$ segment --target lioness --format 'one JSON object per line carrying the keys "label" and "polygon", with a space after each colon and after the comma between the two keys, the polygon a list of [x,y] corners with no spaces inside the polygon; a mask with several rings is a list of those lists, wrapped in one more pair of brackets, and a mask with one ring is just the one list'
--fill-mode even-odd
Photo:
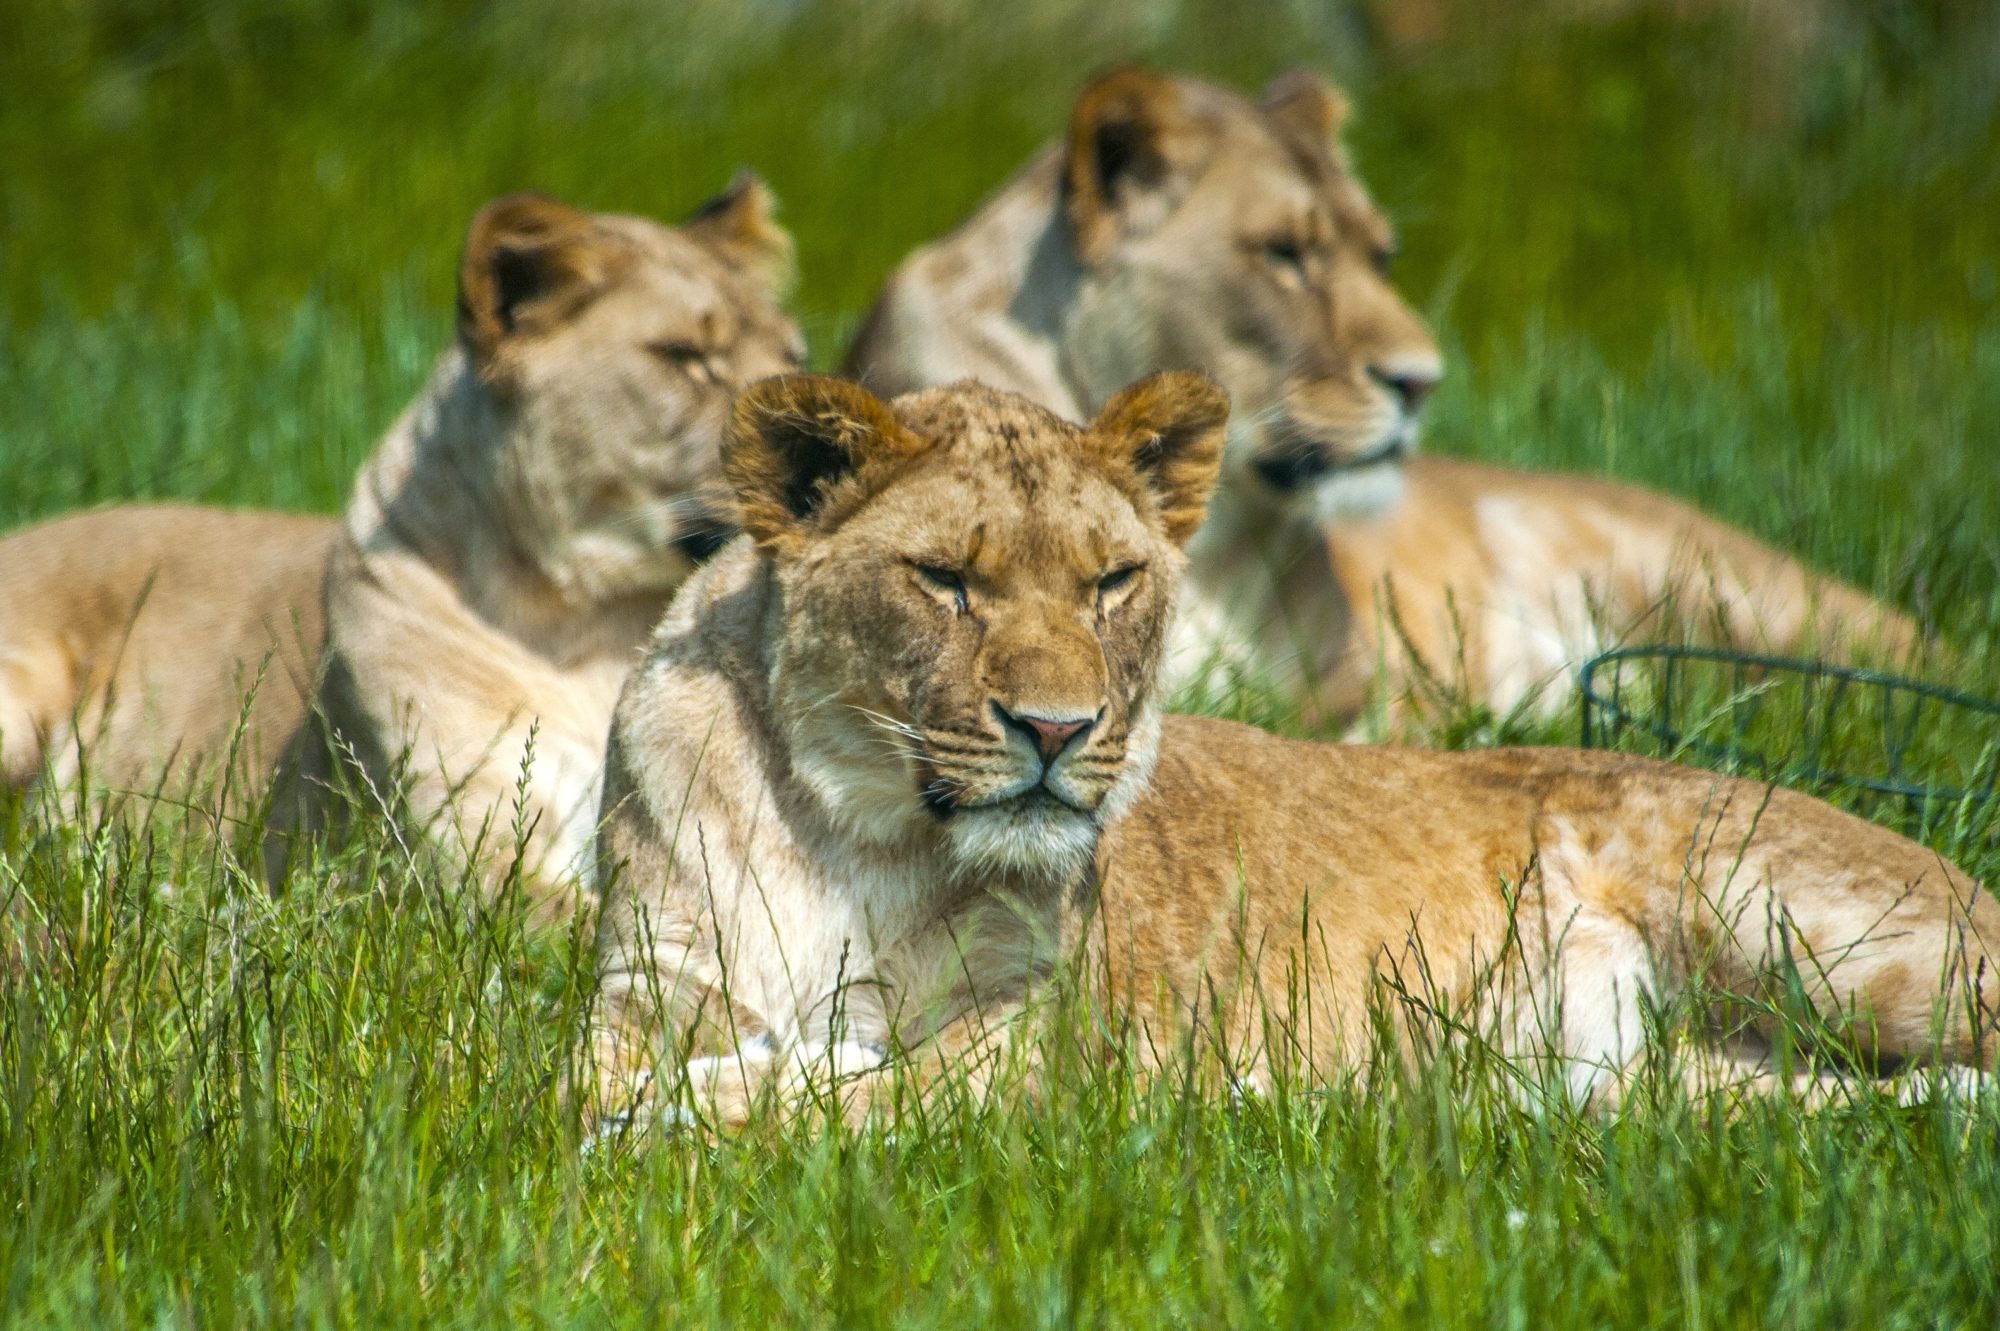
{"label": "lioness", "polygon": [[1079,95],[1064,142],[1044,152],[954,233],[913,253],[895,273],[849,354],[847,372],[883,393],[901,392],[967,377],[1022,393],[1073,420],[1087,419],[1121,386],[1151,371],[1186,367],[1214,375],[1236,406],[1223,481],[1206,528],[1191,546],[1190,578],[1168,668],[1175,684],[1251,669],[1299,694],[1331,721],[1356,718],[1367,701],[1469,697],[1503,713],[1534,697],[1552,706],[1575,662],[1670,615],[1684,631],[1770,649],[1795,650],[1824,631],[1900,654],[1919,639],[1908,618],[1679,502],[1629,485],[1413,455],[1420,412],[1443,372],[1433,338],[1386,277],[1395,237],[1336,145],[1346,103],[1319,77],[1296,72],[1273,83],[1258,102],[1201,83],[1131,68],[1101,77]]}
{"label": "lioness", "polygon": [[497,875],[521,848],[538,905],[561,914],[594,822],[605,738],[619,690],[669,597],[698,562],[735,531],[718,484],[718,444],[734,392],[743,383],[798,367],[803,341],[778,302],[791,270],[791,239],[773,223],[767,190],[749,173],[678,229],[635,217],[592,214],[542,196],[514,195],[489,204],[472,222],[460,266],[458,336],[424,391],[361,468],[326,578],[328,654],[322,697],[332,747],[358,759],[357,799],[397,804],[452,854]]}
{"label": "lioness", "polygon": [[[1157,677],[1181,571],[1223,453],[1227,399],[1201,376],[1168,372],[1116,393],[1085,430],[1022,398],[968,383],[882,401],[845,381],[801,375],[754,386],[738,402],[723,460],[747,532],[682,590],[619,705],[606,764],[598,1000],[592,1026],[596,1112],[619,1116],[683,1074],[699,1109],[735,1121],[759,1093],[790,1094],[823,1070],[848,1078],[855,1113],[887,1082],[886,1051],[908,1048],[931,1074],[1003,1048],[1038,986],[1068,960],[1104,1003],[1131,1003],[1160,1050],[1190,1013],[1215,1022],[1252,1083],[1285,1067],[1325,1075],[1365,1046],[1371,987],[1397,974],[1447,1006],[1500,977],[1481,1021],[1507,1053],[1539,1054],[1546,1036],[1576,1096],[1614,1092],[1640,1049],[1644,1005],[1681,993],[1697,970],[1747,996],[1798,960],[1805,992],[1832,1026],[1879,1054],[1928,1054],[1934,1018],[1946,1059],[1990,1058],[1995,1035],[1972,1016],[1992,1013],[2000,905],[1926,848],[1800,794],[1626,756],[1552,749],[1452,753],[1292,742],[1234,723],[1162,714]],[[1283,1043],[1260,1042],[1268,1013],[1286,1024]]]}
{"label": "lioness", "polygon": [[324,636],[318,591],[337,525],[331,518],[177,505],[133,505],[55,518],[0,541],[0,781],[19,786],[37,780],[67,790],[83,775],[99,786],[194,798],[233,753],[229,788],[254,799],[304,719]]}

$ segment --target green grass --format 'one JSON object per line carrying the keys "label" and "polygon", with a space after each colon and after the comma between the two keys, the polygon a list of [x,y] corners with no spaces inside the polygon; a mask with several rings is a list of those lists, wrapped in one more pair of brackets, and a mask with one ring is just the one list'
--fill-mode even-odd
{"label": "green grass", "polygon": [[[466,219],[492,193],[534,185],[598,206],[678,215],[751,162],[776,186],[802,245],[800,310],[820,363],[831,363],[893,260],[953,223],[1059,126],[1075,82],[1099,65],[1139,56],[1248,85],[1295,61],[1335,71],[1356,94],[1355,157],[1404,230],[1403,284],[1439,325],[1453,362],[1428,435],[1438,450],[1659,484],[1920,612],[1955,647],[1954,682],[1994,691],[2000,609],[2000,31],[1976,3],[1826,3],[1825,31],[1794,60],[1720,22],[1531,22],[1468,0],[1443,44],[1413,55],[1384,47],[1360,9],[1279,3],[920,5],[514,0],[395,6],[356,0],[15,0],[0,25],[0,527],[80,505],[155,495],[327,511],[449,335],[450,264]],[[199,814],[64,823],[0,798],[0,1325],[1075,1325],[1992,1327],[2000,1307],[2000,1110],[1857,1103],[1812,1116],[1778,1103],[1727,1120],[1673,1100],[1619,1119],[1521,1111],[1456,1059],[1376,1086],[1239,1104],[1134,1089],[1114,1069],[1076,1075],[1035,1107],[955,1110],[860,1134],[775,1124],[721,1146],[668,1138],[585,1155],[558,1099],[591,969],[579,940],[526,940],[506,912],[469,916],[435,880],[414,881],[379,826],[267,895],[244,836],[215,836]],[[1922,752],[1939,771],[1977,772],[1992,729],[1943,721]],[[1919,829],[1990,876],[2000,869],[1991,826]],[[1537,727],[1470,717],[1449,738],[1575,738],[1574,719]],[[1874,719],[1861,714],[1835,739],[1865,757]]]}

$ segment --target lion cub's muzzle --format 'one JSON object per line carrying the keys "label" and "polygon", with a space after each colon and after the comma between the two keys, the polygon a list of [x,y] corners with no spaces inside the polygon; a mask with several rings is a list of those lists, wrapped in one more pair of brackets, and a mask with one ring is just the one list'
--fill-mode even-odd
{"label": "lion cub's muzzle", "polygon": [[995,700],[989,705],[1004,730],[1015,736],[1026,739],[1040,770],[1035,773],[1037,787],[1046,788],[1059,763],[1072,746],[1080,747],[1083,740],[1102,718],[1102,706],[1087,715],[1045,715],[1028,712],[1012,712]]}
{"label": "lion cub's muzzle", "polygon": [[1010,707],[992,699],[987,710],[998,731],[975,754],[954,743],[934,748],[924,789],[925,804],[939,815],[1039,802],[1059,805],[1086,815],[1100,802],[1123,756],[1117,735],[1103,732],[1104,708]]}

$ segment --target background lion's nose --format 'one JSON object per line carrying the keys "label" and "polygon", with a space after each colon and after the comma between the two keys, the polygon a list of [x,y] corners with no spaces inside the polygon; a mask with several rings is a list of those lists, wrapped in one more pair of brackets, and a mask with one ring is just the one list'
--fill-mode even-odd
{"label": "background lion's nose", "polygon": [[1059,718],[1013,713],[996,702],[992,705],[1002,723],[1026,735],[1034,745],[1045,764],[1053,762],[1070,742],[1093,726],[1097,717],[1093,716],[1077,719]]}
{"label": "background lion's nose", "polygon": [[1404,367],[1371,367],[1369,374],[1396,398],[1404,411],[1413,416],[1420,412],[1425,401],[1442,379],[1441,373],[1435,370]]}

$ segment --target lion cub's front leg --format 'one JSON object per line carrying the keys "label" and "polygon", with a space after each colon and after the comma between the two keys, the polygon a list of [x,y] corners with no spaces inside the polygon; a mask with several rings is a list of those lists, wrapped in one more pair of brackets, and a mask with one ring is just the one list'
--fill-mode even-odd
{"label": "lion cub's front leg", "polygon": [[854,1127],[905,1108],[919,1108],[953,1092],[984,1096],[1011,1053],[1020,1024],[1021,1008],[1011,1006],[1001,1011],[973,1013],[956,1019],[898,1059],[885,1047],[855,1041],[799,1042],[781,1048],[760,1034],[743,1039],[728,1053],[695,1056],[676,1067],[657,1066],[640,1031],[600,1026],[593,1036],[596,1100],[583,1108],[587,1136],[660,1122],[727,1132],[741,1131],[759,1113],[788,1115],[836,1106],[843,1120]]}
{"label": "lion cub's front leg", "polygon": [[801,1110],[835,1104],[846,1121],[857,1125],[866,1119],[872,1104],[871,1090],[887,1071],[887,1049],[848,1041],[826,1044],[800,1044],[779,1052],[767,1040],[751,1040],[735,1054],[693,1058],[678,1071],[678,1085],[669,1085],[667,1116],[676,1108],[699,1124],[723,1131],[741,1131],[761,1104],[776,1110]]}

